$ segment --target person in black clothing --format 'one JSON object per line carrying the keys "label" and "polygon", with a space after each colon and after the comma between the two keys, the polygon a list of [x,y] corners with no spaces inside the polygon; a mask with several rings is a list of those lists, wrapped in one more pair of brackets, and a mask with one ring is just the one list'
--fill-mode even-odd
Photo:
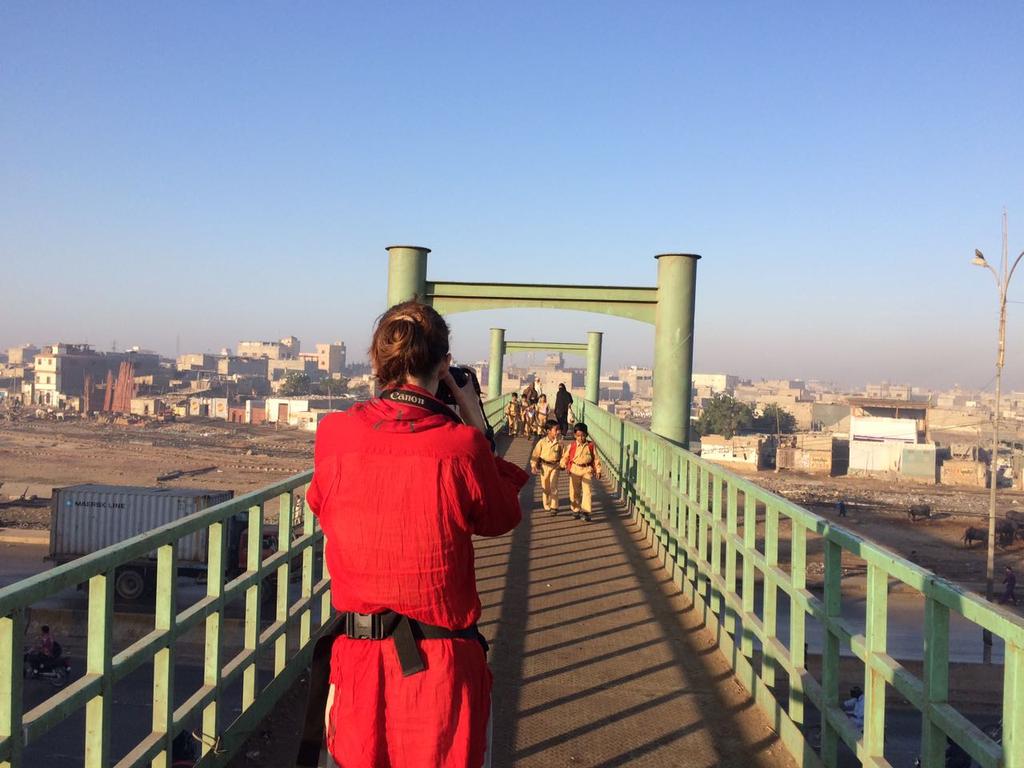
{"label": "person in black clothing", "polygon": [[568,433],[568,415],[569,409],[573,402],[573,398],[564,385],[560,383],[556,394],[554,406],[554,415],[563,434]]}
{"label": "person in black clothing", "polygon": [[836,510],[839,517],[847,517],[847,509],[846,504],[844,500],[840,499],[836,505]]}
{"label": "person in black clothing", "polygon": [[1007,565],[1005,569],[1005,575],[1002,583],[1005,587],[1003,595],[999,599],[999,604],[1004,604],[1011,601],[1015,605],[1019,604],[1015,592],[1016,580],[1016,576],[1011,566]]}

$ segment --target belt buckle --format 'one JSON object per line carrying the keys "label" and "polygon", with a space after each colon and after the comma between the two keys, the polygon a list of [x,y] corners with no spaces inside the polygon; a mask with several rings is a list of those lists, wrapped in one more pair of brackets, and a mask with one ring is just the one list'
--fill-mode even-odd
{"label": "belt buckle", "polygon": [[383,617],[380,613],[366,614],[355,612],[350,612],[347,617],[345,634],[354,639],[380,640],[384,639]]}

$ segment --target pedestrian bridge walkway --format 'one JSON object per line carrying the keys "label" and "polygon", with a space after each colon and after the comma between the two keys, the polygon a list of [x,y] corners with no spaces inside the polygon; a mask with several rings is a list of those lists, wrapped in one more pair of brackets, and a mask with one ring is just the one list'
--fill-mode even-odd
{"label": "pedestrian bridge walkway", "polygon": [[[984,768],[1024,768],[1024,625],[1021,620],[873,544],[586,401],[576,405],[601,450],[608,480],[596,487],[593,523],[543,511],[534,480],[523,491],[524,522],[505,537],[477,540],[477,572],[494,675],[494,764],[498,766],[781,766],[894,765],[887,723],[907,722],[890,711],[894,700],[918,713],[920,753],[925,768],[943,767],[947,735]],[[329,612],[329,577],[318,554],[324,541],[310,513],[293,520],[311,475],[308,471],[271,487],[237,498],[0,590],[0,767],[45,764],[50,732],[78,728],[85,768],[168,766],[174,736],[189,730],[202,738],[201,766],[286,765],[295,731],[296,690]],[[22,688],[21,659],[32,605],[80,583],[89,589],[84,673],[51,697],[28,708]],[[975,728],[950,699],[949,627],[951,614],[991,631],[1003,648],[1002,744]],[[157,577],[152,631],[124,646],[115,630],[114,583],[119,569],[155,551]],[[888,593],[896,581],[924,602],[924,663],[911,669],[887,654]],[[177,548],[180,540],[205,533],[209,568],[204,598],[184,607],[177,595]],[[843,558],[857,558],[867,569],[863,626],[841,616]],[[865,688],[863,732],[842,711],[840,690],[853,679]],[[116,707],[115,690],[141,674],[151,706]],[[240,518],[246,521],[244,571],[229,569],[229,535]],[[505,457],[525,466],[530,442],[501,437]],[[261,541],[267,511],[277,514],[277,552],[265,553]],[[820,660],[806,659],[808,622],[818,623],[823,635]],[[808,555],[823,558],[820,591],[807,589]],[[503,409],[504,397],[486,404],[493,424]],[[264,749],[249,750],[254,732]]]}
{"label": "pedestrian bridge walkway", "polygon": [[[647,535],[605,485],[595,485],[594,522],[575,521],[568,512],[566,479],[562,476],[562,512],[554,518],[541,507],[538,484],[532,480],[522,492],[523,523],[509,535],[476,542],[478,585],[484,607],[482,630],[492,641],[491,664],[495,674],[495,767],[549,768],[553,766],[788,766],[793,764],[769,723],[736,680],[701,617],[661,565]],[[507,459],[526,467],[531,444],[522,438],[505,442]]]}

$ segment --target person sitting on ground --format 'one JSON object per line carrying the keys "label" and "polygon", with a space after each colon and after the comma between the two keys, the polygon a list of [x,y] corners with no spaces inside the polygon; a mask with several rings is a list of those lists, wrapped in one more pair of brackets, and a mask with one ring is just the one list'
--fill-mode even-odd
{"label": "person sitting on ground", "polygon": [[42,625],[40,629],[40,635],[36,640],[29,654],[29,662],[37,667],[44,665],[55,660],[57,656],[57,645],[48,625]]}

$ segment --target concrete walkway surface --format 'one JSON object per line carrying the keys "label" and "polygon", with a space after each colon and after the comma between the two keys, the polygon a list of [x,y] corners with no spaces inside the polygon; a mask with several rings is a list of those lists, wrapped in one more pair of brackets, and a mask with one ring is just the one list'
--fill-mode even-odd
{"label": "concrete walkway surface", "polygon": [[[654,557],[637,526],[603,483],[594,484],[594,522],[577,521],[568,513],[567,480],[562,475],[562,512],[556,517],[542,509],[536,477],[522,490],[523,523],[506,537],[477,540],[477,579],[484,610],[480,629],[492,642],[489,659],[494,673],[494,768],[573,766],[789,766],[795,764],[715,647],[713,636]],[[532,441],[503,438],[506,458],[525,467]]]}

